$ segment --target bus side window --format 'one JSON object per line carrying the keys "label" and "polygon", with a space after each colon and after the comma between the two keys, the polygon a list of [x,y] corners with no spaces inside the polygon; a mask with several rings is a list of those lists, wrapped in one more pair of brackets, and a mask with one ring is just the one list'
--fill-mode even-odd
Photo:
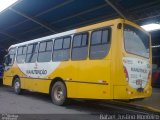
{"label": "bus side window", "polygon": [[96,30],[92,32],[91,37],[90,52],[90,59],[102,59],[108,54],[110,47],[110,39],[111,33],[110,31],[112,30],[105,28],[104,29]]}
{"label": "bus side window", "polygon": [[6,65],[9,66],[13,65],[13,64],[15,60],[16,48],[11,48],[9,51],[8,55],[6,56],[5,61]]}
{"label": "bus side window", "polygon": [[53,56],[53,61],[65,61],[70,59],[70,48],[71,38],[72,37],[68,36],[67,37],[55,39],[54,45]]}
{"label": "bus side window", "polygon": [[53,41],[51,40],[49,41],[41,42],[39,46],[38,62],[47,62],[51,61],[52,55],[52,51]]}
{"label": "bus side window", "polygon": [[22,47],[18,47],[17,56],[16,61],[17,59],[17,63],[24,63],[25,61],[27,48],[26,46],[20,46]]}
{"label": "bus side window", "polygon": [[28,45],[27,53],[26,58],[26,63],[32,63],[36,62],[37,57],[38,53],[38,43],[36,43]]}
{"label": "bus side window", "polygon": [[85,60],[87,58],[88,54],[88,34],[86,31],[85,33],[81,33],[76,35],[75,34],[73,38],[72,51],[72,60]]}

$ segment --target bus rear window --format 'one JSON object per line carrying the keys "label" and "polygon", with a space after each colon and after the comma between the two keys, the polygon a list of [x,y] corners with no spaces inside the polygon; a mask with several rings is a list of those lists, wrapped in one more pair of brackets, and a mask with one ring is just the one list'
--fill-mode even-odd
{"label": "bus rear window", "polygon": [[129,25],[124,24],[124,38],[125,50],[130,53],[138,55],[149,58],[149,46],[150,48],[149,36],[147,34],[140,30]]}

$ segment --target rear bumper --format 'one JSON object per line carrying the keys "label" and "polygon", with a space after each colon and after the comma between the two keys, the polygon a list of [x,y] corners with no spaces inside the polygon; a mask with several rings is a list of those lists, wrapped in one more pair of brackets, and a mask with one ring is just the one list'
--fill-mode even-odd
{"label": "rear bumper", "polygon": [[132,99],[137,99],[150,97],[152,92],[152,87],[149,85],[147,85],[142,92],[137,91],[136,89],[132,88],[129,86],[114,86],[114,94],[113,99],[123,99],[121,100],[125,99],[129,99],[127,100]]}

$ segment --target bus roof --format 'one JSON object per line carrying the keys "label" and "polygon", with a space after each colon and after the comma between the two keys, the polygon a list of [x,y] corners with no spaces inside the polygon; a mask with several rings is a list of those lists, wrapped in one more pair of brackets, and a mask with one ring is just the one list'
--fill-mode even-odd
{"label": "bus roof", "polygon": [[75,33],[75,30],[71,30],[69,31],[68,31],[60,33],[47,36],[35,39],[28,41],[16,44],[10,46],[9,48],[11,48],[19,46],[23,46],[24,45],[33,43],[42,41],[52,39],[59,37],[65,36],[68,35]]}
{"label": "bus roof", "polygon": [[16,44],[10,46],[9,49],[15,47],[22,46],[27,44],[31,44],[37,42],[39,42],[52,39],[65,36],[77,33],[77,29],[93,28],[95,28],[99,25],[98,24],[110,23],[114,24],[112,23],[116,21],[121,21],[125,19],[119,18],[116,19],[110,20],[102,22],[101,22],[94,24],[82,27],[67,31],[51,35],[39,38],[24,42]]}

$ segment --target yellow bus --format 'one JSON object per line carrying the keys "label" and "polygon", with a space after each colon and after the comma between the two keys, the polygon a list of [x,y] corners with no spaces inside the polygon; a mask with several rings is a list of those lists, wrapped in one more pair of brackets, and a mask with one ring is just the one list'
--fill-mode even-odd
{"label": "yellow bus", "polygon": [[110,20],[68,31],[48,36],[17,44],[10,46],[8,54],[5,58],[5,70],[3,80],[3,85],[13,86],[15,93],[20,94],[23,89],[50,94],[54,104],[59,105],[63,105],[71,98],[91,99],[116,100],[129,100],[149,97],[152,91],[151,84],[151,64],[152,60],[150,35],[139,26],[127,20],[122,19],[118,19]]}

